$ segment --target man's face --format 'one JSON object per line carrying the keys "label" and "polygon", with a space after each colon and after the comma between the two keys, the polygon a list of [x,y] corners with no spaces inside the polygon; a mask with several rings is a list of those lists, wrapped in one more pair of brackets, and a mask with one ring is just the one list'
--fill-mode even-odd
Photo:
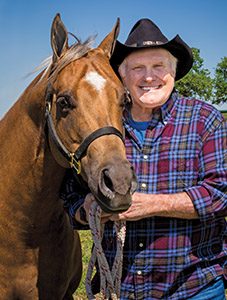
{"label": "man's face", "polygon": [[137,109],[144,111],[144,109],[148,111],[161,106],[167,101],[174,87],[175,69],[173,56],[166,50],[161,48],[155,49],[146,49],[134,51],[126,58],[125,62],[124,70],[120,72],[125,85],[129,91],[133,101],[134,111]]}

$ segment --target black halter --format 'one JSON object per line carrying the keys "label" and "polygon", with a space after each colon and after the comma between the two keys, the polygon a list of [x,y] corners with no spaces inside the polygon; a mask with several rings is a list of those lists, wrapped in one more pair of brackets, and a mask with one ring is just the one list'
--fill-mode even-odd
{"label": "black halter", "polygon": [[115,127],[109,126],[103,127],[96,130],[86,137],[74,153],[68,151],[61,141],[55,129],[53,121],[51,114],[52,98],[50,95],[47,95],[46,100],[46,110],[45,114],[47,125],[48,133],[49,137],[51,140],[55,145],[58,150],[69,163],[70,167],[75,169],[78,175],[81,171],[81,165],[80,161],[86,154],[87,149],[90,144],[96,139],[104,135],[108,135],[112,134],[116,135],[121,138],[122,141],[124,142],[123,136],[121,132],[117,129]]}

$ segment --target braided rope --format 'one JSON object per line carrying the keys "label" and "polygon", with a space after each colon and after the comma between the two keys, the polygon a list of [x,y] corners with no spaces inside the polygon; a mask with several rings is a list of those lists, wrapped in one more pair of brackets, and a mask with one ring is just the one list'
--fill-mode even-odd
{"label": "braided rope", "polygon": [[100,274],[100,295],[99,299],[103,299],[107,300],[111,298],[113,300],[120,299],[121,277],[122,273],[123,251],[124,241],[125,241],[126,229],[125,222],[119,221],[114,222],[114,226],[116,234],[117,246],[115,258],[113,264],[111,271],[102,248],[102,240],[104,228],[104,224],[101,224],[101,209],[95,201],[90,208],[89,215],[89,224],[91,231],[94,245],[88,267],[85,284],[86,288],[86,292],[89,300],[96,299],[92,292],[91,285],[92,274],[97,260],[99,268]]}

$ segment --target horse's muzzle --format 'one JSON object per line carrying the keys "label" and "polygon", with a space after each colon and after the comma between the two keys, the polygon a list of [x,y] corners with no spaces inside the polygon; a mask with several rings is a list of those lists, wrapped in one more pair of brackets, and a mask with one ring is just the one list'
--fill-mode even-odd
{"label": "horse's muzzle", "polygon": [[120,166],[112,165],[106,167],[100,171],[98,186],[98,191],[96,197],[98,203],[103,210],[108,213],[119,213],[125,211],[130,207],[131,203],[131,195],[135,192],[137,184],[135,175],[134,171],[128,162],[123,162]]}

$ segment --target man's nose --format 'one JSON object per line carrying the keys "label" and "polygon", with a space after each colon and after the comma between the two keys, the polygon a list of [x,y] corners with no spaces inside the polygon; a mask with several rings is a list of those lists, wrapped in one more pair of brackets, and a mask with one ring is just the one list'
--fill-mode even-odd
{"label": "man's nose", "polygon": [[151,70],[146,70],[145,76],[145,80],[148,82],[150,82],[155,79],[156,76],[154,70],[150,69]]}

